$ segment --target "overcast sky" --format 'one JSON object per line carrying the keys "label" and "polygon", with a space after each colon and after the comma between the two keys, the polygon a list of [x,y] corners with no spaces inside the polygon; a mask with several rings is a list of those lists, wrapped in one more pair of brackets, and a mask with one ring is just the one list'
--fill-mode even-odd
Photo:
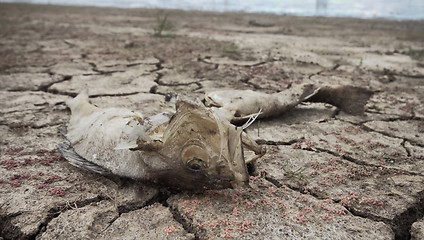
{"label": "overcast sky", "polygon": [[195,10],[220,11],[235,11],[256,12],[282,14],[289,14],[307,16],[319,15],[332,16],[338,16],[368,18],[419,19],[424,19],[424,0],[331,0],[246,0],[242,1],[234,0],[90,0],[92,1],[84,0],[0,0],[0,2],[25,2],[49,4],[83,5],[102,6],[108,6],[129,8],[136,7],[161,8],[169,8]]}

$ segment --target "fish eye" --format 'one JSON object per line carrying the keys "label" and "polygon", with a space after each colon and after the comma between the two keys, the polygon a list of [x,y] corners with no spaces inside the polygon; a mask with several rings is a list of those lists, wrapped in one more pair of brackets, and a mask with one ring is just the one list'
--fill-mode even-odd
{"label": "fish eye", "polygon": [[195,157],[191,157],[193,158],[188,159],[186,163],[186,166],[193,170],[200,170],[206,168],[206,164],[202,159]]}
{"label": "fish eye", "polygon": [[195,145],[190,145],[185,148],[182,152],[182,161],[184,165],[190,169],[195,171],[207,168],[207,162],[208,156],[206,152],[202,147]]}

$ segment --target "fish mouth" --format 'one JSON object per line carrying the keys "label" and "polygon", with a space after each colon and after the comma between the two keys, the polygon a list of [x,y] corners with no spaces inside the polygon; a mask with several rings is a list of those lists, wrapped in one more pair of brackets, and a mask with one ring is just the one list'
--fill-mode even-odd
{"label": "fish mouth", "polygon": [[206,190],[215,190],[231,188],[245,186],[246,183],[238,181],[233,177],[227,176],[210,175],[203,171],[195,171],[195,172],[185,169],[184,170],[177,172],[162,171],[156,173],[156,178],[152,181],[163,186],[170,187],[177,190],[201,191]]}
{"label": "fish mouth", "polygon": [[249,182],[248,180],[246,181],[233,181],[232,180],[231,185],[233,189],[241,188],[245,188],[249,187]]}

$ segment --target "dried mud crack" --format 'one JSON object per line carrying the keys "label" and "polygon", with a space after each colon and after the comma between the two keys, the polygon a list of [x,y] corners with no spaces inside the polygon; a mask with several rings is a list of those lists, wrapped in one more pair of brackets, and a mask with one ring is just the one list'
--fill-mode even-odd
{"label": "dried mud crack", "polygon": [[[417,201],[407,209],[398,215],[393,219],[389,219],[379,216],[374,215],[354,208],[346,207],[349,212],[356,216],[386,223],[389,227],[390,226],[395,234],[395,240],[401,240],[410,239],[411,237],[410,233],[411,225],[418,220],[424,217],[424,190],[416,194]],[[267,177],[265,172],[263,178],[277,187],[287,187],[293,190],[303,194],[307,194],[316,198],[323,200],[327,199],[327,197],[321,195],[313,192],[308,192],[307,188],[299,186],[287,185],[280,181],[272,177],[268,176]],[[350,157],[342,156],[342,158],[355,163],[362,165],[368,165],[364,162],[357,162],[359,161]],[[326,152],[335,156],[341,157],[338,154],[327,150],[319,149],[315,150],[309,149],[301,149],[307,151],[319,151]],[[333,202],[341,204],[342,200],[334,200],[333,198]],[[405,173],[408,174],[413,175],[416,173]],[[274,143],[274,145],[280,145],[275,143]],[[301,181],[308,181],[306,179]]]}
{"label": "dried mud crack", "polygon": [[420,191],[419,196],[419,201],[415,204],[397,216],[392,220],[383,218],[368,214],[368,213],[355,210],[356,209],[348,209],[353,215],[371,219],[376,221],[380,221],[385,223],[390,226],[391,226],[395,234],[395,239],[400,240],[411,239],[410,231],[412,224],[423,217],[424,217],[424,209],[423,205],[424,199],[424,193]]}
{"label": "dried mud crack", "polygon": [[39,86],[37,90],[39,91],[48,92],[49,88],[53,85],[57,83],[59,83],[73,79],[72,78],[72,76],[68,75],[66,76],[62,76],[62,79],[43,85]]}
{"label": "dried mud crack", "polygon": [[47,215],[45,221],[41,222],[39,226],[38,231],[31,235],[27,235],[19,234],[19,232],[13,231],[14,227],[12,223],[13,219],[23,214],[20,212],[9,215],[5,215],[1,214],[0,218],[2,223],[0,227],[3,229],[1,232],[3,239],[36,239],[36,237],[40,235],[44,232],[46,227],[52,220],[60,215],[60,213],[68,210],[81,208],[92,203],[100,201],[104,199],[100,196],[98,196],[92,199],[86,199],[70,203],[66,203],[61,205],[55,206],[52,208],[47,209]]}
{"label": "dried mud crack", "polygon": [[178,209],[170,207],[165,204],[166,207],[168,207],[171,212],[174,219],[183,226],[184,230],[190,233],[194,234],[194,240],[201,240],[205,238],[199,237],[205,233],[203,232],[202,234],[202,231],[191,224],[190,223],[189,224],[190,220],[186,220],[181,213],[180,213]]}
{"label": "dried mud crack", "polygon": [[[423,21],[405,21],[311,18],[241,13],[226,13],[169,11],[168,19],[176,27],[168,37],[156,37],[152,34],[157,26],[158,12],[154,10],[136,9],[90,8],[0,3],[0,23],[5,26],[0,42],[0,143],[0,239],[100,239],[105,238],[202,239],[419,239],[424,233],[419,227],[424,218],[424,141],[422,137],[424,112],[422,49]],[[202,192],[170,192],[158,186],[121,178],[107,178],[78,169],[59,159],[54,149],[63,139],[56,129],[69,120],[69,111],[65,110],[64,103],[85,89],[89,90],[92,103],[100,107],[123,107],[141,111],[145,117],[174,109],[174,104],[166,100],[178,95],[202,98],[204,93],[219,89],[245,89],[273,93],[288,89],[295,84],[349,85],[365,87],[375,92],[367,104],[363,116],[351,116],[335,107],[320,103],[302,103],[289,113],[253,124],[245,132],[259,143],[268,147],[268,153],[254,164],[249,164],[250,187],[241,189],[209,190]],[[267,28],[254,25],[258,23],[267,23]]]}
{"label": "dried mud crack", "polygon": [[[39,227],[39,231],[33,235],[32,236],[28,236],[28,239],[36,239],[38,235],[39,236],[45,231],[47,226],[53,219],[58,217],[61,213],[68,210],[77,209],[83,207],[92,203],[99,202],[105,199],[101,196],[98,196],[92,199],[86,199],[79,201],[74,202],[71,204],[72,203],[67,203],[61,206],[57,206],[53,208],[48,210],[48,215],[46,221],[42,222]],[[21,238],[24,236],[12,236],[11,240],[12,239]]]}

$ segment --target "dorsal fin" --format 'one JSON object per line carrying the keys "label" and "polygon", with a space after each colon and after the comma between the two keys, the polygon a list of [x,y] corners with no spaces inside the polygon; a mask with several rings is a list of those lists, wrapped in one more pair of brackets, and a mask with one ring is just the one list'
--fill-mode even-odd
{"label": "dorsal fin", "polygon": [[91,104],[90,104],[88,95],[88,91],[89,90],[85,89],[74,98],[67,101],[66,102],[67,106],[71,109],[72,115],[78,118],[86,116],[91,114],[98,109],[98,108]]}

